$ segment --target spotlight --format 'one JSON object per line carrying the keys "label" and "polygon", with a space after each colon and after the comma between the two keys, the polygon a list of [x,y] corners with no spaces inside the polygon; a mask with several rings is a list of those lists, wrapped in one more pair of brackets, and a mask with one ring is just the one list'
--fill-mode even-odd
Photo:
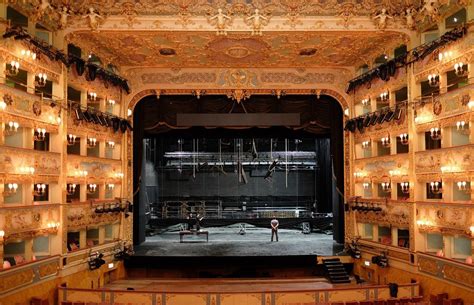
{"label": "spotlight", "polygon": [[89,256],[89,260],[88,262],[90,271],[91,270],[95,270],[99,268],[106,263],[104,259],[103,260],[104,255],[101,253],[97,252],[95,253],[91,253]]}

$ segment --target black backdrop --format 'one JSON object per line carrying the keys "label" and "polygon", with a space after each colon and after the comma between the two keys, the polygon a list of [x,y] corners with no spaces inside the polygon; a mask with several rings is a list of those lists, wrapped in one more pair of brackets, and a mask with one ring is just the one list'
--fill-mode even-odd
{"label": "black backdrop", "polygon": [[[143,162],[143,139],[147,138],[158,137],[164,133],[168,136],[187,137],[217,136],[224,135],[228,137],[232,135],[256,137],[275,136],[291,138],[310,134],[312,137],[330,138],[330,150],[333,160],[334,172],[339,190],[343,192],[343,112],[339,103],[334,99],[328,96],[321,96],[318,100],[312,95],[286,95],[278,99],[274,96],[264,95],[253,96],[239,105],[223,95],[211,95],[203,96],[199,99],[190,95],[163,95],[158,100],[156,96],[148,96],[139,101],[134,110],[133,164],[134,208],[134,244],[140,244],[145,241],[145,228],[146,220],[144,204],[140,204],[140,199],[143,195],[142,190],[138,191],[140,186]],[[244,129],[190,127],[186,128],[178,127],[176,123],[177,113],[230,113],[300,113],[301,125],[297,127],[275,127],[269,128],[254,126]],[[343,242],[344,236],[343,201],[332,197],[334,218],[334,239],[339,242]],[[333,197],[338,197],[331,194],[331,180],[326,185],[326,193]],[[331,170],[330,164],[332,160],[326,160],[325,170]],[[325,173],[320,173],[325,177]]]}

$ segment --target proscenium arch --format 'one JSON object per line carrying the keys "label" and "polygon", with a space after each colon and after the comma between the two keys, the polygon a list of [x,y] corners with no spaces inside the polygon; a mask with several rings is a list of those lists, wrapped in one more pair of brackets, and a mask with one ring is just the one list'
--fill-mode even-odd
{"label": "proscenium arch", "polygon": [[[295,95],[308,96],[308,101],[311,101],[310,95],[314,96],[314,103],[320,96],[325,100],[337,105],[335,109],[339,108],[340,114],[340,127],[330,127],[337,128],[336,134],[340,135],[335,137],[332,131],[331,136],[334,149],[331,153],[337,159],[334,168],[336,175],[339,179],[337,182],[338,189],[347,196],[350,189],[348,181],[349,166],[348,162],[349,156],[348,134],[342,130],[343,125],[346,118],[343,112],[348,109],[346,100],[337,92],[328,90],[322,90],[317,92],[318,98],[314,92],[308,90],[308,93],[302,94],[289,93],[289,95]],[[134,126],[135,130],[129,143],[136,149],[132,150],[130,146],[128,151],[131,151],[133,156],[130,166],[133,179],[132,183],[135,206],[134,213],[133,231],[134,243],[139,244],[145,241],[145,227],[143,222],[145,213],[144,206],[139,205],[141,204],[139,188],[143,174],[136,163],[141,161],[143,157],[142,141],[145,137],[145,130],[137,127],[140,121],[137,115],[143,116],[143,110],[133,111]],[[345,199],[338,201],[337,209],[333,204],[334,215],[335,231],[335,236],[338,242],[343,242],[347,225],[344,216],[343,204]],[[150,89],[141,91],[132,98],[128,106],[131,109],[136,110],[137,105],[142,101],[152,102],[149,98],[156,98],[158,91]],[[188,93],[184,95],[182,91],[176,94],[166,90],[166,94],[158,93],[161,97],[166,96],[191,95]],[[259,94],[255,94],[254,96],[271,94],[263,94],[260,90]],[[214,93],[209,95],[225,95],[222,93]]]}

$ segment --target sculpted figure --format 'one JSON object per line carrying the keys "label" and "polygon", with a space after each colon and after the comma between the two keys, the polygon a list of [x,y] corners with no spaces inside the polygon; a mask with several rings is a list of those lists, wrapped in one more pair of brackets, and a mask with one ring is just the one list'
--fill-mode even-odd
{"label": "sculpted figure", "polygon": [[258,9],[255,9],[254,14],[246,18],[246,22],[251,24],[252,28],[252,35],[262,35],[262,27],[268,22],[268,18],[260,14]]}
{"label": "sculpted figure", "polygon": [[378,26],[380,29],[384,29],[386,27],[387,19],[393,19],[393,17],[389,15],[388,14],[385,8],[384,7],[381,11],[381,13],[375,16],[374,19],[379,19],[378,22]]}
{"label": "sculpted figure", "polygon": [[99,24],[99,20],[97,19],[101,19],[104,18],[95,12],[93,7],[90,7],[89,9],[89,13],[86,15],[82,17],[84,18],[88,18],[90,27],[94,30],[97,29],[97,28]]}
{"label": "sculpted figure", "polygon": [[209,20],[213,22],[216,26],[217,30],[217,35],[227,35],[227,33],[226,29],[228,21],[232,19],[227,15],[222,12],[222,9],[218,8],[218,13],[210,18]]}

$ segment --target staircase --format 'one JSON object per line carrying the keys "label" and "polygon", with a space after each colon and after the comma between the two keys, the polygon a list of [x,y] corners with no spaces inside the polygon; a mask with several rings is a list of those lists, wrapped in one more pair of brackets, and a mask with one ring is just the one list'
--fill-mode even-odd
{"label": "staircase", "polygon": [[323,259],[323,264],[327,272],[328,277],[330,282],[335,284],[346,283],[350,283],[349,275],[347,273],[344,267],[339,258],[331,258],[329,259]]}

